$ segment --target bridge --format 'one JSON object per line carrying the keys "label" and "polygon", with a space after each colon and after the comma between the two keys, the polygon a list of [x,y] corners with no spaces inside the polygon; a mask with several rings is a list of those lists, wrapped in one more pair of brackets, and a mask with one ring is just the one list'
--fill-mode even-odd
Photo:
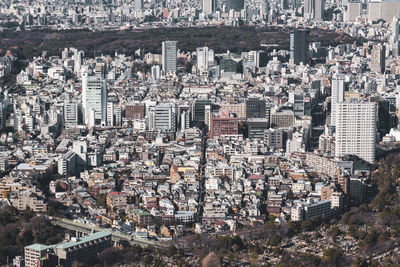
{"label": "bridge", "polygon": [[[66,229],[76,232],[76,236],[79,237],[97,232],[106,231],[110,231],[110,229],[102,228],[97,226],[81,223],[66,219],[56,218],[53,217],[48,219],[54,224]],[[133,236],[120,233],[112,231],[112,239],[115,245],[119,245],[125,242],[129,243],[131,245],[138,245],[142,247],[152,247],[161,250],[166,251],[168,248],[168,246],[159,242],[146,239],[142,238],[138,238]]]}

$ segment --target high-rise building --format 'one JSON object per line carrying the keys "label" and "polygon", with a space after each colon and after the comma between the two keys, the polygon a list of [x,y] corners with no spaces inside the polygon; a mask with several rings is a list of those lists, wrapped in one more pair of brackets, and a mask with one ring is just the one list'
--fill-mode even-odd
{"label": "high-rise building", "polygon": [[216,9],[216,0],[202,0],[202,9],[203,13],[207,14],[207,15],[215,13]]}
{"label": "high-rise building", "polygon": [[114,126],[114,103],[112,102],[107,102],[107,126],[112,126],[110,127]]}
{"label": "high-rise building", "polygon": [[399,37],[399,18],[395,17],[394,17],[391,24],[392,37],[392,41],[397,41]]}
{"label": "high-rise building", "polygon": [[192,119],[194,122],[205,122],[205,106],[213,104],[211,102],[211,100],[203,99],[199,99],[197,100],[196,100],[193,106],[192,115],[193,116]]}
{"label": "high-rise building", "polygon": [[76,102],[66,102],[64,105],[64,122],[65,128],[76,127],[78,123],[78,106]]}
{"label": "high-rise building", "polygon": [[325,4],[325,1],[323,0],[305,0],[304,3],[304,17],[311,19],[323,21],[323,16]]}
{"label": "high-rise building", "polygon": [[265,99],[253,98],[249,98],[247,99],[246,100],[246,118],[266,118],[266,103]]}
{"label": "high-rise building", "polygon": [[172,132],[176,131],[176,117],[175,104],[167,103],[161,103],[149,108],[149,112],[147,115],[148,129],[155,131],[159,130],[161,131],[165,131]]}
{"label": "high-rise building", "polygon": [[199,47],[201,48],[197,48],[197,68],[199,72],[199,73],[208,72],[208,67],[214,63],[214,50],[210,49],[207,47]]}
{"label": "high-rise building", "polygon": [[336,107],[337,103],[340,103],[344,101],[344,76],[342,75],[335,75],[337,76],[332,79],[331,88],[331,125],[335,126],[336,122]]}
{"label": "high-rise building", "polygon": [[217,137],[223,135],[237,135],[238,133],[238,119],[234,117],[232,117],[228,110],[222,109],[220,109],[218,113],[219,114],[213,114],[211,120],[210,134],[212,138]]}
{"label": "high-rise building", "polygon": [[265,118],[252,118],[247,120],[247,135],[249,139],[255,139],[264,140],[265,136],[265,129],[266,131],[269,127],[269,120],[268,120]]}
{"label": "high-rise building", "polygon": [[[107,116],[106,117],[107,107],[107,87],[105,79],[98,76],[89,76],[87,72],[84,72],[82,79],[83,95],[82,93],[83,98],[84,120],[86,124],[93,123],[93,119],[96,122],[100,121],[102,125],[105,125]],[[91,111],[95,113],[93,115]],[[90,118],[92,114],[93,118],[91,118]]]}
{"label": "high-rise building", "polygon": [[135,0],[134,3],[135,12],[136,11],[141,11],[143,8],[143,0]]}
{"label": "high-rise building", "polygon": [[309,36],[309,30],[305,29],[296,29],[291,31],[290,36],[290,59],[293,60],[294,64],[298,65],[302,62],[305,66],[308,62],[308,58]]}
{"label": "high-rise building", "polygon": [[177,41],[166,41],[162,42],[162,69],[164,73],[172,72],[175,73],[177,69]]}
{"label": "high-rise building", "polygon": [[232,9],[237,12],[240,12],[243,8],[244,10],[244,0],[227,0],[226,3],[226,10],[228,11]]}
{"label": "high-rise building", "polygon": [[382,73],[385,71],[385,46],[381,44],[375,44],[371,52],[371,71],[375,72]]}
{"label": "high-rise building", "polygon": [[372,164],[375,160],[376,130],[376,122],[377,112],[376,103],[368,102],[343,102],[341,103],[337,103],[336,120],[336,144],[335,148],[337,157],[348,155],[355,155]]}
{"label": "high-rise building", "polygon": [[362,2],[358,0],[351,0],[353,1],[348,1],[347,6],[347,10],[346,14],[345,19],[347,22],[354,22],[357,18],[361,16],[362,8]]}

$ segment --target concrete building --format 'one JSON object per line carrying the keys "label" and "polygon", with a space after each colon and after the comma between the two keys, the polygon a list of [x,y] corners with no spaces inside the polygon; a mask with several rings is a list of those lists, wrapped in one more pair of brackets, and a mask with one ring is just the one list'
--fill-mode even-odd
{"label": "concrete building", "polygon": [[306,220],[310,219],[315,216],[326,217],[331,215],[331,201],[329,200],[324,200],[317,202],[312,201],[312,199],[309,199],[308,203],[304,207],[304,219]]}
{"label": "concrete building", "polygon": [[167,73],[175,73],[177,70],[177,41],[166,41],[162,42],[162,70],[164,74]]}
{"label": "concrete building", "polygon": [[218,113],[212,115],[210,136],[213,138],[213,137],[217,137],[223,135],[237,135],[238,133],[238,119],[234,117],[232,117],[228,110],[220,109]]}
{"label": "concrete building", "polygon": [[246,99],[246,117],[247,119],[252,118],[266,118],[266,103],[265,99],[253,98],[248,98],[250,99]]}
{"label": "concrete building", "polygon": [[58,161],[58,173],[61,175],[67,176],[71,175],[75,175],[77,170],[77,159],[78,155],[74,152],[73,151],[69,151],[61,157]]}
{"label": "concrete building", "polygon": [[372,72],[384,73],[385,69],[385,57],[386,59],[385,50],[385,46],[381,44],[375,44],[371,52],[371,65],[370,67]]}
{"label": "concrete building", "polygon": [[24,248],[25,260],[25,266],[28,267],[36,267],[39,260],[41,258],[46,256],[46,254],[54,252],[52,246],[50,246],[39,244],[32,244],[34,245],[27,246]]}
{"label": "concrete building", "polygon": [[248,133],[247,131],[248,138],[253,139],[255,139],[264,140],[265,136],[265,129],[266,131],[269,127],[268,123],[269,121],[265,118],[252,118],[247,120],[247,127]]}
{"label": "concrete building", "polygon": [[282,129],[269,129],[265,131],[264,132],[264,142],[267,147],[274,149],[282,149],[284,146],[283,133]]}
{"label": "concrete building", "polygon": [[173,132],[176,131],[176,113],[175,104],[165,103],[160,103],[155,106],[151,107],[150,107],[148,115],[147,113],[148,129],[151,129],[149,130],[169,131]]}
{"label": "concrete building", "polygon": [[[94,119],[95,123],[100,123],[105,126],[107,115],[106,116],[107,109],[107,87],[106,82],[103,77],[95,76],[89,76],[87,72],[83,73],[82,83],[83,91],[82,96],[84,112],[84,119],[86,124],[93,123],[93,119]],[[90,118],[91,112],[89,111],[94,111],[94,118],[92,118]]]}
{"label": "concrete building", "polygon": [[332,79],[331,88],[331,125],[335,126],[336,122],[336,109],[337,103],[340,103],[344,101],[344,93],[345,79],[344,75],[335,75],[337,76]]}
{"label": "concrete building", "polygon": [[66,102],[64,105],[64,124],[65,128],[72,128],[77,126],[78,124],[78,104],[75,102]]}
{"label": "concrete building", "polygon": [[276,110],[272,112],[271,113],[271,119],[270,121],[271,127],[277,127],[277,128],[293,126],[295,122],[295,118],[294,114],[292,110],[283,109],[281,110]]}
{"label": "concrete building", "polygon": [[17,198],[13,198],[10,200],[13,206],[19,210],[22,211],[29,207],[32,211],[37,212],[46,212],[47,210],[47,204],[35,194],[29,191],[23,191],[19,193]]}
{"label": "concrete building", "polygon": [[216,9],[216,0],[203,0],[202,3],[202,11],[207,15],[209,15],[215,13]]}
{"label": "concrete building", "polygon": [[301,64],[302,62],[305,66],[308,62],[309,56],[308,50],[309,44],[309,30],[305,29],[295,29],[290,32],[290,59],[294,61],[292,62],[297,65]]}
{"label": "concrete building", "polygon": [[370,163],[374,163],[375,159],[376,131],[376,120],[377,112],[375,103],[367,102],[345,102],[337,104],[336,131],[336,156],[339,157],[346,155],[355,155]]}

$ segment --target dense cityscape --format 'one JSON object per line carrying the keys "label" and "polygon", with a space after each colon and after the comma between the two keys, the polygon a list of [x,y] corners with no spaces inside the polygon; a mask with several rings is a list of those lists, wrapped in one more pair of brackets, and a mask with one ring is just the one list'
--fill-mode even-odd
{"label": "dense cityscape", "polygon": [[355,0],[339,1],[311,0],[210,0],[194,1],[136,0],[132,1],[112,0],[58,1],[0,0],[0,266],[205,266],[399,266],[400,262],[400,63],[400,0]]}

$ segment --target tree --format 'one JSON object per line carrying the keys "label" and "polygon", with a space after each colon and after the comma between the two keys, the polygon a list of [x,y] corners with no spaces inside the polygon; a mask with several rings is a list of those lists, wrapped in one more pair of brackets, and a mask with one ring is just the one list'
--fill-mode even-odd
{"label": "tree", "polygon": [[280,243],[282,239],[280,235],[274,234],[276,235],[274,235],[268,240],[268,244],[271,246],[278,246]]}
{"label": "tree", "polygon": [[210,252],[202,261],[202,267],[221,267],[221,264],[219,259],[215,252]]}
{"label": "tree", "polygon": [[119,262],[123,255],[123,254],[122,250],[116,247],[111,247],[113,248],[108,248],[102,251],[98,256],[99,260],[104,264],[102,265],[111,265],[115,264]]}
{"label": "tree", "polygon": [[176,255],[177,251],[177,248],[173,245],[172,245],[168,248],[167,255],[168,257],[172,257]]}
{"label": "tree", "polygon": [[342,258],[342,254],[341,250],[337,247],[334,247],[324,250],[322,260],[323,258],[323,261],[334,266],[339,266],[340,263]]}

